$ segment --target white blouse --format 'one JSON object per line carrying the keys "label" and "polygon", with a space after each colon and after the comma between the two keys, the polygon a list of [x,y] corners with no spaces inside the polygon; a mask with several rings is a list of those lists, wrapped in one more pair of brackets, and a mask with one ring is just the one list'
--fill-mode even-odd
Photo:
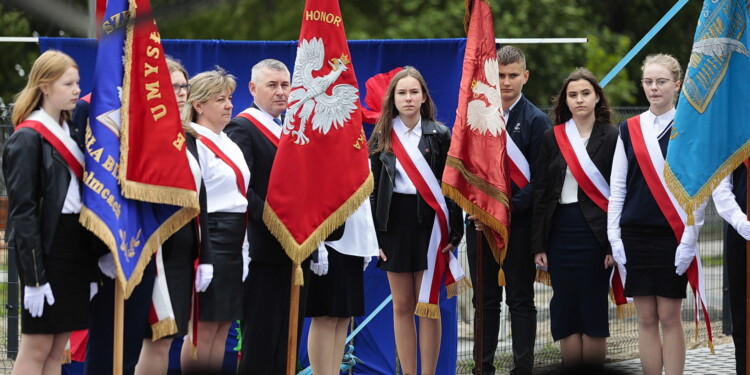
{"label": "white blouse", "polygon": [[[208,213],[220,212],[237,213],[245,213],[248,205],[247,199],[239,190],[236,176],[232,168],[211,151],[205,144],[198,140],[197,147],[201,168],[201,173],[206,188]],[[214,142],[224,154],[232,160],[241,171],[246,187],[249,183],[250,177],[250,172],[240,148],[223,132],[217,134],[207,128],[191,122],[191,125],[200,135]]]}

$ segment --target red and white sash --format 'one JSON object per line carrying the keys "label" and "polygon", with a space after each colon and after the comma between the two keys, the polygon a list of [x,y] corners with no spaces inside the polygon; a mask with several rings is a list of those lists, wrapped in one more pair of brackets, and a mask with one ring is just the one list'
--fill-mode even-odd
{"label": "red and white sash", "polygon": [[272,143],[278,148],[278,146],[281,134],[282,127],[267,118],[269,117],[256,108],[249,108],[239,114],[238,117],[242,117],[248,120]]}
{"label": "red and white sash", "polygon": [[576,181],[586,195],[605,212],[607,211],[608,201],[610,194],[609,184],[593,162],[587,152],[574,121],[572,119],[563,124],[554,127],[554,132],[560,151],[572,173]]}
{"label": "red and white sash", "polygon": [[232,159],[225,154],[214,142],[206,137],[200,136],[199,135],[198,140],[206,146],[210,150],[220,159],[232,169],[235,175],[236,179],[237,186],[239,191],[243,197],[247,195],[247,184],[240,169]]}
{"label": "red and white sash", "polygon": [[81,181],[83,177],[84,165],[84,155],[74,140],[65,132],[60,124],[49,116],[44,110],[34,110],[27,119],[19,124],[15,129],[30,128],[34,130],[39,134],[58,151],[65,161],[73,175]]}
{"label": "red and white sash", "polygon": [[[627,119],[628,131],[636,159],[649,189],[661,211],[672,228],[678,243],[682,238],[687,218],[687,214],[682,208],[666,185],[663,173],[665,160],[657,139],[657,135],[650,126],[641,126],[640,115]],[[708,331],[709,344],[712,348],[712,335],[709,316],[707,309],[702,268],[697,246],[695,258],[686,271],[686,275],[693,291],[695,298],[696,310],[696,323],[699,318],[699,300],[701,304]]]}
{"label": "red and white sash", "polygon": [[163,253],[161,245],[154,254],[156,266],[156,275],[155,282],[152,293],[151,305],[148,318],[152,333],[152,341],[177,333],[177,329],[174,311],[172,306],[167,283],[163,261]]}
{"label": "red and white sash", "polygon": [[506,150],[509,162],[510,177],[513,182],[520,189],[524,188],[530,181],[530,168],[529,163],[521,151],[511,138],[507,131],[504,134],[506,138]]}
{"label": "red and white sash", "polygon": [[436,319],[440,317],[440,312],[438,304],[441,283],[445,284],[449,291],[449,297],[458,294],[470,285],[460,265],[452,252],[442,253],[442,249],[449,244],[450,225],[448,220],[449,214],[445,198],[442,193],[441,186],[430,167],[418,148],[411,146],[401,138],[406,128],[398,116],[394,121],[391,138],[394,153],[397,159],[401,164],[420,195],[436,213],[430,237],[427,259],[429,267],[424,271],[415,314],[424,317]]}

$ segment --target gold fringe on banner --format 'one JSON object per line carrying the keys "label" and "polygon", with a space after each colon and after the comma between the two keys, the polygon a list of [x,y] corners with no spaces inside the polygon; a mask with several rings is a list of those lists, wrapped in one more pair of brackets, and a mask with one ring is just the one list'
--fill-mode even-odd
{"label": "gold fringe on banner", "polygon": [[[266,200],[263,212],[263,220],[269,230],[280,243],[293,263],[300,264],[335,230],[344,223],[346,219],[354,213],[369,196],[373,189],[373,176],[371,172],[361,186],[335,211],[325,220],[301,244],[296,241],[294,237]],[[296,278],[301,281],[299,285],[303,285],[302,278]]]}
{"label": "gold fringe on banner", "polygon": [[423,302],[418,302],[415,311],[415,315],[422,317],[433,319],[440,319],[440,312],[438,304],[431,304]]}
{"label": "gold fringe on banner", "polygon": [[151,325],[152,335],[152,341],[156,341],[164,337],[172,335],[178,332],[175,319],[172,318],[168,318],[157,322]]}
{"label": "gold fringe on banner", "polygon": [[621,305],[617,305],[613,289],[611,287],[608,294],[611,301],[616,307],[616,318],[621,319],[632,317],[636,315],[635,305],[631,302]]}
{"label": "gold fringe on banner", "polygon": [[690,196],[685,189],[672,170],[669,164],[665,164],[664,176],[667,186],[678,202],[684,209],[688,216],[686,225],[694,225],[694,220],[693,211],[709,198],[713,191],[724,178],[738,167],[742,163],[750,157],[750,141],[748,141],[723,162],[703,185],[694,196]]}
{"label": "gold fringe on banner", "polygon": [[66,364],[70,364],[72,361],[72,354],[70,349],[65,349],[62,356],[61,360],[61,364],[65,365]]}
{"label": "gold fringe on banner", "polygon": [[447,298],[451,298],[457,296],[462,293],[473,288],[471,284],[467,277],[465,277],[453,283],[446,286]]}

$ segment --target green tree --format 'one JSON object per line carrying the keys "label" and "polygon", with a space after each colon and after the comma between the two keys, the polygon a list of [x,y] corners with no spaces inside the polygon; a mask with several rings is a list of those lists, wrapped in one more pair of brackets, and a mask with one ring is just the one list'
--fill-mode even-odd
{"label": "green tree", "polygon": [[[3,84],[0,87],[0,99],[7,105],[13,102],[13,98],[25,85],[27,79],[26,75],[29,71],[32,64],[38,53],[38,46],[30,43],[2,43],[3,52],[0,56],[0,80]],[[21,12],[6,9],[0,4],[0,35],[5,36],[31,36],[29,22]]]}

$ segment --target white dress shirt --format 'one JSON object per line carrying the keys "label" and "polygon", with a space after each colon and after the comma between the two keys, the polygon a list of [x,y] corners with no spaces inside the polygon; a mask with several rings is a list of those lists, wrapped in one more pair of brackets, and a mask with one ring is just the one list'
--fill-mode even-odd
{"label": "white dress shirt", "polygon": [[[245,213],[247,209],[247,199],[239,190],[236,176],[232,168],[218,157],[205,145],[199,139],[198,144],[198,152],[201,165],[201,172],[206,189],[208,213],[220,212],[239,213]],[[212,130],[194,123],[190,124],[200,135],[214,142],[225,155],[234,162],[241,171],[246,187],[249,183],[250,173],[240,148],[223,132],[216,134]]]}
{"label": "white dress shirt", "polygon": [[[61,213],[66,214],[75,214],[80,213],[82,205],[80,183],[77,177],[69,167],[70,176],[70,180],[65,199]],[[64,134],[70,134],[70,129],[67,122],[63,122],[62,127]]]}
{"label": "white dress shirt", "polygon": [[[412,181],[411,181],[401,163],[396,158],[396,173],[393,192],[403,194],[417,195],[417,191]],[[402,140],[405,141],[404,148],[414,147],[418,147],[422,135],[421,118],[415,127],[408,129],[402,133]],[[397,117],[394,121],[401,121]]]}
{"label": "white dress shirt", "polygon": [[[562,204],[569,204],[578,202],[578,184],[569,167],[566,167],[566,173],[560,196],[559,203]],[[583,138],[582,136],[581,140],[586,147],[590,138],[589,137]]]}

